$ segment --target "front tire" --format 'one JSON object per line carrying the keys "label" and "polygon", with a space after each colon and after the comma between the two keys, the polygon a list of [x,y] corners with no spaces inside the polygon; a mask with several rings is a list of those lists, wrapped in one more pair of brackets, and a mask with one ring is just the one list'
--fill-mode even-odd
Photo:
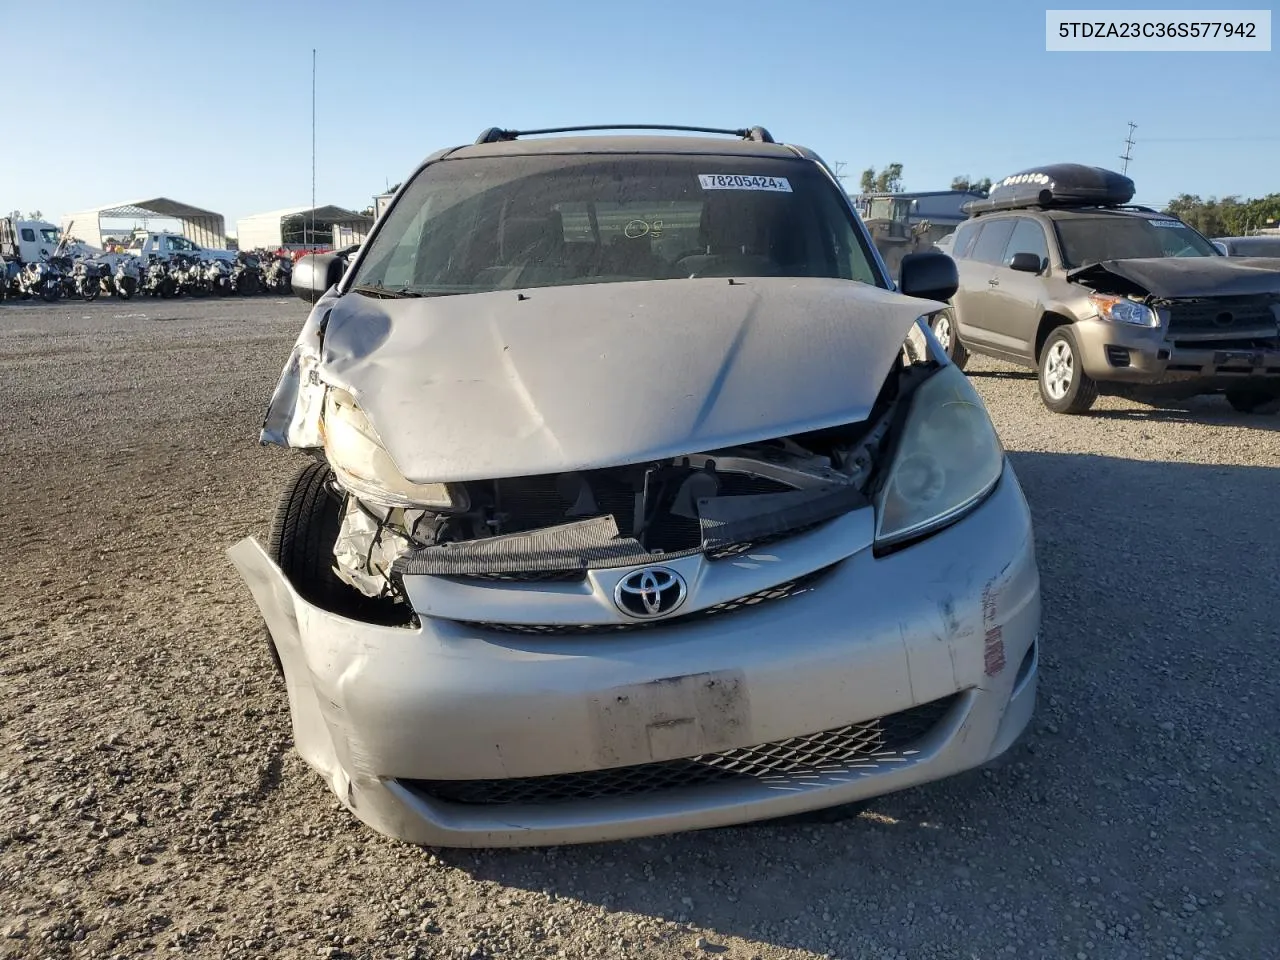
{"label": "front tire", "polygon": [[370,598],[341,580],[334,569],[334,548],[341,526],[344,502],[334,486],[332,469],[325,463],[312,463],[300,470],[281,499],[272,524],[268,553],[303,599],[330,612],[354,619],[383,624],[404,622],[407,609],[390,598]]}
{"label": "front tire", "polygon": [[948,357],[959,369],[964,370],[969,356],[966,349],[959,339],[954,316],[950,309],[945,309],[934,315],[930,322],[931,330]]}
{"label": "front tire", "polygon": [[1280,411],[1280,392],[1258,387],[1241,387],[1227,390],[1225,394],[1227,401],[1235,411],[1247,414],[1271,414]]}
{"label": "front tire", "polygon": [[86,302],[90,302],[94,300],[99,296],[100,290],[99,280],[96,278],[91,278],[84,281],[82,289],[82,297]]}
{"label": "front tire", "polygon": [[1040,355],[1038,381],[1041,398],[1047,408],[1056,413],[1077,415],[1085,413],[1092,407],[1098,396],[1097,384],[1083,369],[1079,347],[1072,328],[1065,324],[1053,330],[1046,341]]}

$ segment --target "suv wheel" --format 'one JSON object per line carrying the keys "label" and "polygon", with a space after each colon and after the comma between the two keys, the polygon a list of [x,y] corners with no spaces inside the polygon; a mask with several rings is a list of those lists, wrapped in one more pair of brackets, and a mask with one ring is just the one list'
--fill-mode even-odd
{"label": "suv wheel", "polygon": [[1256,413],[1263,414],[1274,413],[1280,410],[1280,392],[1257,387],[1243,387],[1226,390],[1226,398],[1228,402],[1235,411],[1243,413]]}
{"label": "suv wheel", "polygon": [[930,322],[931,330],[948,357],[957,367],[963,370],[967,362],[968,356],[967,350],[959,340],[954,317],[950,309],[945,309],[934,315]]}
{"label": "suv wheel", "polygon": [[1040,355],[1038,379],[1040,394],[1046,407],[1055,413],[1080,414],[1090,410],[1098,395],[1097,384],[1087,375],[1082,366],[1077,342],[1071,327],[1063,325],[1055,329],[1047,339]]}

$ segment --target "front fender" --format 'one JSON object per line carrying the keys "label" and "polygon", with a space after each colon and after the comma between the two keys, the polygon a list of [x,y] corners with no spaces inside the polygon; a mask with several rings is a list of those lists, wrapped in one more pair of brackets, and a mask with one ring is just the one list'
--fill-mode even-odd
{"label": "front fender", "polygon": [[260,436],[260,443],[295,449],[315,449],[323,445],[320,429],[321,412],[326,388],[319,373],[324,332],[334,298],[331,291],[316,303],[296,341],[268,406]]}

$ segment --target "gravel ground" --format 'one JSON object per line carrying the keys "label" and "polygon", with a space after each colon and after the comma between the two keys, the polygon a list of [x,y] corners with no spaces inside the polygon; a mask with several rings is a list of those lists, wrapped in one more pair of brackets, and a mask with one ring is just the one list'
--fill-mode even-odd
{"label": "gravel ground", "polygon": [[7,574],[0,600],[0,956],[418,957],[1008,957],[1257,958],[1277,951],[1280,684],[1276,663],[1280,417],[1243,418],[1216,397],[1161,409],[1105,398],[1092,418],[1055,417],[1041,409],[1030,374],[979,360],[972,371],[1012,456],[1036,518],[1045,605],[1041,703],[1028,736],[1003,766],[884,798],[858,819],[834,826],[761,826],[575,848],[486,852],[428,851],[381,839],[349,816],[291,751],[287,707],[259,634],[259,617],[222,552],[243,535],[261,532],[297,457],[255,445],[264,406],[306,310],[297,300],[261,299],[250,302],[144,302],[0,307],[0,456],[5,464],[0,539]]}

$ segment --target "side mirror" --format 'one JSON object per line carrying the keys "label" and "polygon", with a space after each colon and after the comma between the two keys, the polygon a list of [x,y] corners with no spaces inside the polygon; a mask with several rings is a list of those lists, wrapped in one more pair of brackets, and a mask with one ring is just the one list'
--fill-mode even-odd
{"label": "side mirror", "polygon": [[1043,262],[1041,257],[1028,251],[1014,254],[1009,264],[1010,268],[1015,271],[1039,274],[1043,268]]}
{"label": "side mirror", "polygon": [[293,267],[291,277],[291,285],[295,294],[305,302],[314,303],[329,289],[342,278],[346,264],[344,258],[331,254],[309,254],[300,258]]}
{"label": "side mirror", "polygon": [[905,255],[901,263],[899,284],[900,292],[908,296],[939,301],[947,301],[954,295],[958,287],[958,272],[954,259],[938,251],[927,251]]}

